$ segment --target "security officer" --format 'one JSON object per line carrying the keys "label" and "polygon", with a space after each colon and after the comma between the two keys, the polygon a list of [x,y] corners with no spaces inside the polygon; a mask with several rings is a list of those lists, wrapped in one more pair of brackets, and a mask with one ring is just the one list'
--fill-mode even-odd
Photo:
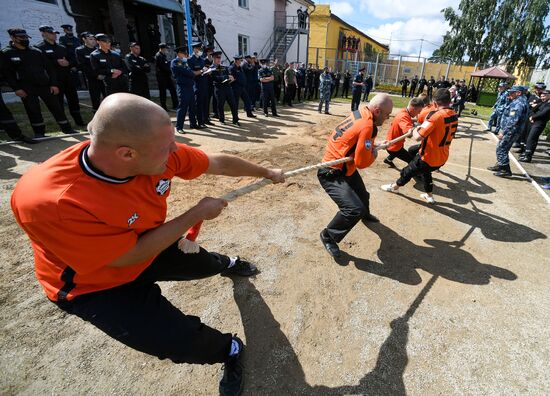
{"label": "security officer", "polygon": [[306,72],[306,92],[305,97],[309,100],[311,100],[314,94],[314,80],[313,82],[314,76],[314,70],[312,64],[309,64],[307,69]]}
{"label": "security officer", "polygon": [[239,55],[234,55],[234,62],[229,68],[229,73],[233,77],[235,81],[232,85],[232,89],[234,97],[234,99],[237,109],[239,108],[239,99],[242,98],[245,111],[246,111],[247,117],[252,118],[256,118],[252,111],[250,100],[246,87],[246,77],[242,69],[241,64],[243,58]]}
{"label": "security officer", "polygon": [[538,140],[541,134],[545,129],[547,124],[550,119],[550,90],[543,89],[537,92],[540,96],[540,100],[535,106],[531,108],[528,121],[529,123],[528,135],[524,154],[520,156],[519,161],[524,162],[531,162],[538,143]]}
{"label": "security officer", "polygon": [[341,75],[340,71],[337,70],[334,74],[334,92],[333,96],[332,94],[330,95],[335,97],[338,95],[339,87],[340,87]]}
{"label": "security officer", "polygon": [[523,124],[528,111],[528,106],[527,101],[523,95],[523,87],[519,86],[513,86],[508,92],[508,97],[511,103],[505,109],[501,119],[501,130],[498,136],[499,141],[496,150],[497,163],[493,166],[487,169],[495,171],[494,175],[501,177],[511,176],[512,174],[509,163],[509,151],[521,130]]}
{"label": "security officer", "polygon": [[446,81],[444,76],[440,76],[440,79],[434,84],[434,88],[438,89],[443,88],[447,88],[449,83],[447,80]]}
{"label": "security officer", "polygon": [[197,112],[197,119],[199,126],[206,127],[206,122],[209,116],[208,111],[208,82],[206,77],[202,74],[208,70],[205,65],[205,58],[203,57],[202,46],[201,42],[194,42],[192,45],[193,54],[188,60],[188,65],[195,74],[195,97]]}
{"label": "security officer", "polygon": [[67,134],[75,133],[65,115],[63,109],[55,95],[59,94],[59,88],[54,67],[39,49],[29,46],[29,37],[24,29],[15,28],[7,30],[11,40],[8,46],[0,52],[2,59],[0,63],[4,77],[17,96],[21,98],[36,137],[45,137],[45,124],[41,112],[39,98],[42,99],[58,123],[62,131]]}
{"label": "security officer", "polygon": [[[212,103],[213,113],[213,117],[218,119],[217,110],[217,104],[216,99],[214,95],[214,87],[212,77],[210,73],[206,74],[208,88],[207,109],[207,113],[208,117],[204,124],[209,125],[215,125],[211,121],[210,114],[211,114],[210,110],[210,106]],[[210,69],[213,64],[213,56],[212,58],[213,48],[211,47],[206,47],[205,68]]]}
{"label": "security officer", "polygon": [[188,50],[184,47],[179,47],[175,50],[177,56],[171,62],[170,68],[173,75],[176,80],[177,91],[179,99],[179,104],[177,109],[176,130],[179,133],[184,134],[183,126],[187,112],[189,110],[189,115],[190,127],[193,129],[198,129],[196,117],[195,90],[194,91],[195,79],[195,74],[188,65]]}
{"label": "security officer", "polygon": [[95,36],[100,47],[90,55],[91,66],[95,76],[104,83],[107,95],[120,92],[128,92],[128,71],[126,66],[120,55],[111,50],[111,40],[108,35],[101,33]]}
{"label": "security officer", "polygon": [[132,42],[129,47],[131,51],[125,57],[126,65],[129,71],[129,85],[131,93],[150,99],[150,94],[147,74],[149,73],[151,69],[149,64],[144,57],[140,56],[141,50],[140,44],[136,42]]}
{"label": "security officer", "polygon": [[[274,64],[271,68],[274,78],[274,83],[273,81],[274,86],[275,98],[277,102],[277,104],[280,100],[281,89],[283,84],[283,74],[284,70],[280,64],[279,64],[277,59],[275,59]],[[304,94],[304,98],[306,97],[306,93],[305,92]],[[307,78],[307,71],[306,73],[306,80]],[[306,86],[306,91],[307,93],[307,84]]]}
{"label": "security officer", "polygon": [[256,89],[258,74],[258,68],[250,55],[245,55],[244,60],[242,67],[246,77],[248,94],[252,105],[252,109],[255,110],[256,102]]}
{"label": "security officer", "polygon": [[[4,130],[11,139],[17,141],[21,141],[32,144],[37,143],[38,141],[23,135],[21,130],[17,124],[12,114],[9,109],[4,102],[3,98],[0,92],[0,130]],[[0,55],[0,62],[3,59]],[[0,84],[2,79],[0,75]],[[1,71],[1,65],[0,67],[0,73]]]}
{"label": "security officer", "polygon": [[62,108],[64,105],[64,97],[66,98],[70,113],[77,126],[85,126],[80,113],[80,107],[77,90],[71,75],[71,68],[76,66],[76,60],[72,58],[75,63],[71,64],[67,49],[63,46],[56,43],[57,33],[51,26],[44,25],[39,27],[39,31],[42,33],[43,41],[35,46],[42,51],[55,70],[59,89],[58,99]]}
{"label": "security officer", "polygon": [[493,107],[493,112],[490,117],[486,131],[492,131],[492,127],[495,126],[495,134],[498,134],[500,127],[500,123],[501,119],[505,106],[507,102],[508,94],[507,87],[508,89],[508,82],[501,82],[498,86],[498,94],[497,99]]}
{"label": "security officer", "polygon": [[320,83],[320,77],[322,73],[322,72],[317,66],[314,71],[314,79],[313,77],[314,85],[314,95],[315,99],[318,99]]}
{"label": "security officer", "polygon": [[402,88],[401,95],[402,97],[406,97],[407,95],[407,87],[409,86],[410,82],[411,81],[407,79],[407,76],[403,76],[405,77],[400,81],[401,87]]}
{"label": "security officer", "polygon": [[415,95],[416,88],[418,84],[419,80],[417,75],[415,75],[413,79],[411,81],[409,93],[409,97],[414,97]]}
{"label": "security officer", "polygon": [[94,35],[89,32],[82,32],[80,37],[84,44],[76,49],[76,58],[78,66],[85,76],[92,104],[93,112],[97,111],[101,102],[101,97],[106,97],[105,87],[102,81],[98,80],[92,69],[90,58],[91,53],[95,51],[97,43]]}
{"label": "security officer", "polygon": [[433,89],[436,83],[434,76],[431,76],[427,83],[427,94],[429,98],[430,102],[432,99]]}
{"label": "security officer", "polygon": [[423,93],[424,89],[428,82],[427,81],[425,78],[425,76],[421,76],[423,77],[419,80],[419,84],[418,91],[416,95],[419,95]]}
{"label": "security officer", "polygon": [[362,92],[364,85],[364,74],[365,68],[361,68],[358,73],[355,77],[352,84],[353,84],[352,91],[351,111],[354,111],[358,109],[360,104]]}
{"label": "security officer", "polygon": [[525,87],[526,94],[526,98],[528,102],[528,107],[529,111],[527,116],[521,133],[518,137],[513,147],[515,152],[523,154],[525,150],[526,141],[529,134],[530,124],[529,119],[532,115],[534,110],[541,102],[541,92],[547,88],[544,82],[537,82],[534,86],[534,93],[530,95],[529,87]]}
{"label": "security officer", "polygon": [[268,107],[270,104],[273,117],[278,117],[276,106],[275,94],[274,89],[274,78],[273,73],[271,69],[268,65],[269,61],[268,59],[260,59],[260,64],[261,66],[258,72],[258,78],[260,82],[261,86],[262,99],[264,114],[268,118]]}
{"label": "security officer", "polygon": [[172,73],[170,69],[170,62],[167,58],[167,51],[168,51],[166,43],[160,43],[158,52],[154,55],[155,63],[156,77],[159,91],[160,103],[161,107],[167,111],[168,111],[166,104],[166,90],[168,89],[171,95],[172,107],[174,109],[178,108],[178,100],[175,87],[172,78]]}
{"label": "security officer", "polygon": [[373,87],[373,83],[372,74],[368,74],[370,75],[365,79],[364,84],[364,93],[363,100],[364,102],[368,102],[369,95]]}
{"label": "security officer", "polygon": [[213,54],[213,63],[211,71],[214,87],[214,92],[217,102],[219,120],[221,124],[225,124],[224,106],[226,101],[228,102],[232,113],[232,123],[240,127],[240,125],[237,110],[231,86],[231,83],[235,81],[234,77],[229,74],[228,68],[221,64],[221,59],[222,51],[215,51]]}
{"label": "security officer", "polygon": [[348,71],[350,70],[346,70],[344,74],[343,82],[342,97],[343,99],[344,97],[347,98],[348,96],[350,83],[351,81],[351,73]]}
{"label": "security officer", "polygon": [[80,79],[78,73],[77,63],[76,56],[76,48],[80,46],[80,40],[74,35],[73,30],[73,26],[69,24],[65,24],[60,26],[64,30],[65,35],[59,38],[59,44],[63,45],[67,50],[67,58],[71,65],[71,77],[73,78],[73,82],[77,88],[80,88]]}

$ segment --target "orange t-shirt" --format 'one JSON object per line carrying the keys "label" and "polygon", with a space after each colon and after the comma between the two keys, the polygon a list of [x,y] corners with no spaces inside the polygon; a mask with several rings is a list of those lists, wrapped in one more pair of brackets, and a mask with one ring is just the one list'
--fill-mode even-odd
{"label": "orange t-shirt", "polygon": [[[395,116],[388,131],[386,139],[389,141],[401,136],[409,130],[414,125],[410,114],[407,108],[402,108],[404,109],[399,110]],[[404,141],[402,141],[395,143],[387,148],[388,151],[397,151],[401,150],[404,146]]]}
{"label": "orange t-shirt", "polygon": [[342,169],[345,164],[346,176],[350,176],[357,168],[362,169],[371,165],[375,161],[374,148],[374,142],[377,132],[377,128],[374,124],[373,118],[371,113],[365,105],[362,109],[354,111],[342,122],[336,127],[328,138],[328,141],[322,162],[326,162],[350,156],[354,157],[354,161],[332,166],[336,169]]}
{"label": "orange t-shirt", "polygon": [[436,111],[437,109],[437,105],[433,102],[431,102],[428,106],[424,107],[418,115],[417,118],[418,123],[421,124],[425,121],[426,117],[431,113]]}
{"label": "orange t-shirt", "polygon": [[70,300],[78,295],[111,288],[133,281],[156,257],[152,257],[141,263],[126,267],[115,268],[107,266],[133,247],[141,234],[164,223],[167,209],[166,200],[170,193],[171,179],[175,176],[185,179],[193,179],[204,173],[209,165],[208,157],[204,152],[178,143],[178,150],[169,157],[166,170],[163,174],[152,176],[141,175],[124,179],[118,179],[106,175],[92,166],[87,157],[88,141],[70,147],[27,172],[18,182],[11,197],[11,205],[17,221],[30,238],[34,251],[36,275],[47,295],[53,301]]}
{"label": "orange t-shirt", "polygon": [[456,113],[450,108],[442,108],[430,114],[429,114],[420,127],[419,134],[424,138],[421,144],[420,151],[421,159],[429,165],[433,167],[439,167],[445,164],[449,155],[449,148],[458,126],[458,118]]}

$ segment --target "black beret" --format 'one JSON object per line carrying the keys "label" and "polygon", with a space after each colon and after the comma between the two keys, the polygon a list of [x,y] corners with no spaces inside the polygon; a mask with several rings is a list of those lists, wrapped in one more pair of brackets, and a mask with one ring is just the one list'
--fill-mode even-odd
{"label": "black beret", "polygon": [[29,37],[30,38],[26,32],[26,30],[19,28],[12,28],[7,30],[8,34],[11,36]]}

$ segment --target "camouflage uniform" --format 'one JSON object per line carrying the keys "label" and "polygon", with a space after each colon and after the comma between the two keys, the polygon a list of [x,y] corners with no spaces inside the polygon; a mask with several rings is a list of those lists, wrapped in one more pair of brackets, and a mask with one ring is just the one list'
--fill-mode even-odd
{"label": "camouflage uniform", "polygon": [[496,149],[497,162],[501,169],[509,170],[509,151],[518,135],[521,131],[526,117],[528,113],[528,105],[525,96],[519,96],[510,102],[509,106],[505,107],[501,120],[500,126],[503,137],[499,142]]}

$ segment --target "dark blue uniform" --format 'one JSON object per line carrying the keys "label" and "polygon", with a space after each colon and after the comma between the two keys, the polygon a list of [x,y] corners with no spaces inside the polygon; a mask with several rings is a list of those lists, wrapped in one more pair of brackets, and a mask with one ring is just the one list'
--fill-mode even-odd
{"label": "dark blue uniform", "polygon": [[84,45],[82,45],[76,49],[76,58],[78,66],[83,73],[87,81],[91,101],[93,110],[98,110],[101,100],[101,96],[105,97],[106,95],[104,84],[95,76],[91,66],[90,57],[91,53],[97,49],[95,48],[90,48]]}
{"label": "dark blue uniform", "polygon": [[160,101],[161,107],[167,111],[166,100],[166,90],[168,89],[170,93],[172,102],[172,108],[178,108],[178,101],[175,87],[172,78],[172,73],[170,67],[170,62],[167,58],[166,55],[159,51],[155,55],[154,60],[155,58],[156,77],[158,85]]}
{"label": "dark blue uniform", "polygon": [[[57,81],[60,92],[57,97],[62,108],[64,105],[64,96],[67,100],[70,113],[77,125],[82,126],[84,125],[80,112],[80,108],[77,90],[71,75],[71,67],[76,67],[76,61],[74,57],[70,58],[67,49],[63,46],[56,43],[51,44],[45,40],[35,46],[42,51],[56,72]],[[69,61],[69,66],[61,66],[57,61],[63,59]],[[70,59],[74,62],[72,65]]]}
{"label": "dark blue uniform", "polygon": [[214,94],[216,98],[218,114],[220,122],[224,123],[225,121],[224,106],[226,101],[228,102],[232,113],[232,123],[237,124],[239,120],[235,102],[229,78],[229,72],[228,68],[220,64],[221,65],[213,65],[211,69],[211,73],[214,86]]}
{"label": "dark blue uniform", "polygon": [[248,117],[254,117],[254,114],[252,112],[252,107],[248,93],[247,88],[247,82],[246,77],[243,70],[241,66],[237,66],[234,62],[229,68],[229,74],[233,76],[236,80],[232,83],[232,87],[234,98],[235,104],[238,110],[239,104],[239,99],[242,98],[244,107]]}
{"label": "dark blue uniform", "polygon": [[[358,109],[360,104],[363,85],[353,85],[352,90],[352,94],[351,111],[354,111]],[[355,77],[353,81],[355,83],[363,83],[363,75],[359,72]]]}
{"label": "dark blue uniform", "polygon": [[171,70],[173,75],[176,80],[176,84],[179,102],[177,110],[176,129],[178,131],[183,131],[183,126],[188,109],[191,128],[197,128],[195,97],[195,75],[186,62],[177,57],[171,61]]}
{"label": "dark blue uniform", "polygon": [[80,45],[80,40],[73,35],[69,36],[70,35],[64,35],[59,38],[59,44],[63,45],[67,50],[68,59],[71,64],[71,77],[75,86],[80,90],[81,86],[80,80],[78,74],[78,70],[76,66],[77,62],[76,57],[76,50]]}
{"label": "dark blue uniform", "polygon": [[266,117],[268,114],[268,109],[269,103],[271,106],[271,111],[273,116],[277,116],[276,102],[275,97],[274,85],[273,81],[265,82],[261,81],[264,78],[272,77],[273,75],[271,68],[267,67],[261,67],[258,72],[258,78],[260,81],[261,85],[262,98],[264,114]]}
{"label": "dark blue uniform", "polygon": [[245,62],[242,66],[244,72],[246,77],[247,83],[247,87],[248,93],[253,109],[255,109],[257,100],[256,93],[257,88],[258,84],[258,66],[251,62]]}
{"label": "dark blue uniform", "polygon": [[39,98],[42,99],[58,123],[62,131],[66,133],[72,133],[72,128],[66,116],[62,107],[57,99],[50,91],[51,86],[58,86],[55,69],[39,49],[32,47],[21,49],[16,48],[11,44],[0,52],[2,72],[8,84],[14,91],[23,90],[26,92],[27,96],[21,99],[23,103],[35,135],[39,137],[44,136],[45,132],[45,124],[41,112]]}
{"label": "dark blue uniform", "polygon": [[[116,53],[110,50],[105,52],[100,49],[98,49],[91,53],[90,58],[91,65],[95,76],[104,83],[107,95],[120,92],[128,92],[128,70],[121,57]],[[113,69],[121,70],[122,74],[116,78],[112,78]]]}
{"label": "dark blue uniform", "polygon": [[125,57],[126,65],[129,70],[129,74],[130,92],[137,95],[150,99],[150,94],[147,75],[150,71],[150,66],[146,59],[140,56],[137,56],[129,52]]}
{"label": "dark blue uniform", "polygon": [[[196,75],[195,80],[195,96],[197,112],[197,120],[199,125],[205,125],[209,115],[208,112],[208,81],[206,76]],[[197,57],[195,54],[189,57],[187,62],[190,69],[195,72],[200,71],[205,67],[205,59],[202,57]]]}

